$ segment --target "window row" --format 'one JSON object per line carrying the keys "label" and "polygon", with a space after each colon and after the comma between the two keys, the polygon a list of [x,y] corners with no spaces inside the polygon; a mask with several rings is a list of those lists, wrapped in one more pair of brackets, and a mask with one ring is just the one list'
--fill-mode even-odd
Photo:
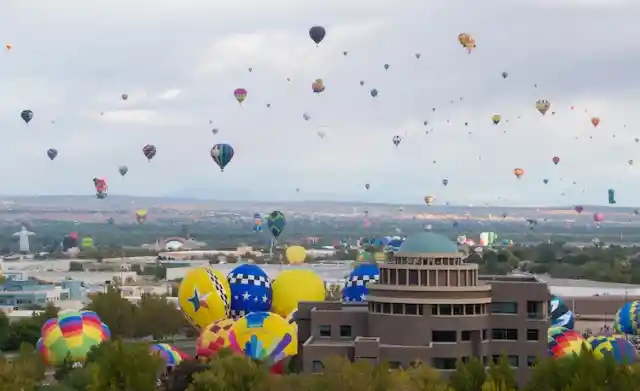
{"label": "window row", "polygon": [[446,316],[458,316],[487,315],[487,304],[435,304],[431,305],[425,304],[384,303],[376,302],[369,302],[368,306],[371,313],[402,315],[423,315],[430,312],[431,315]]}
{"label": "window row", "polygon": [[[319,325],[319,336],[324,338],[328,338],[332,337],[332,325]],[[352,337],[352,325],[339,325],[339,336],[343,338]]]}
{"label": "window row", "polygon": [[[497,301],[491,302],[491,310],[492,314],[518,314],[518,302]],[[527,317],[530,319],[542,319],[546,318],[546,312],[545,303],[542,301],[527,301],[526,305]]]}
{"label": "window row", "polygon": [[414,304],[392,303],[387,303],[369,302],[369,311],[372,313],[390,314],[399,315],[424,315],[424,305]]}
{"label": "window row", "polygon": [[457,266],[463,263],[460,257],[456,257],[453,258],[449,257],[440,257],[436,258],[432,257],[407,257],[393,256],[387,263],[394,264],[419,265],[426,266],[434,265]]}
{"label": "window row", "polygon": [[481,315],[487,315],[487,304],[437,304],[435,305],[431,305],[431,314],[441,316],[458,316]]}
{"label": "window row", "polygon": [[407,269],[392,269],[383,267],[380,271],[380,283],[390,285],[418,286],[453,287],[476,286],[478,275],[477,270],[473,269],[429,270]]}
{"label": "window row", "polygon": [[[467,363],[470,359],[468,356],[458,358],[440,357],[435,357],[431,359],[431,365],[434,369],[443,370],[455,370],[457,361],[460,360],[464,363]],[[414,368],[421,365],[419,361],[415,361],[408,364],[404,364],[399,361],[388,361],[387,364],[390,369]],[[520,368],[520,363],[519,356],[515,355],[508,355],[506,358],[510,366],[514,368]],[[312,368],[313,372],[319,373],[324,370],[324,366],[321,360],[314,360],[312,363]],[[526,367],[533,367],[538,359],[534,356],[526,356]],[[492,355],[491,360],[497,364],[500,360],[502,356],[498,355]],[[488,367],[489,363],[488,364],[489,359],[488,356],[483,356],[482,359],[483,364]]]}
{"label": "window row", "polygon": [[[449,342],[454,343],[459,341],[484,340],[488,340],[488,333],[486,329],[483,330],[463,330],[459,332],[458,330],[432,330],[431,341],[438,343]],[[518,341],[518,329],[491,329],[491,339],[495,340]],[[332,325],[320,325],[318,333],[320,337],[327,338],[333,337],[332,329]],[[339,325],[339,337],[344,338],[353,337],[352,326],[348,325]],[[537,329],[526,329],[526,341],[540,341],[540,331]]]}

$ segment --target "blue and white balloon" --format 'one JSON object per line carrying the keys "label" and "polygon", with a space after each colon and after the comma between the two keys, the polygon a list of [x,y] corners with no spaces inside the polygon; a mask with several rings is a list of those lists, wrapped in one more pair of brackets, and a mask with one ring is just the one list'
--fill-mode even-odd
{"label": "blue and white balloon", "polygon": [[377,283],[379,280],[379,267],[375,264],[360,264],[354,268],[348,276],[342,292],[342,300],[348,302],[358,302],[365,301],[368,290],[368,284],[373,283]]}
{"label": "blue and white balloon", "polygon": [[272,302],[272,282],[265,271],[258,266],[253,264],[244,264],[235,268],[229,273],[228,278],[231,291],[231,298],[230,315],[234,318],[238,318],[253,312],[264,312],[270,310]]}

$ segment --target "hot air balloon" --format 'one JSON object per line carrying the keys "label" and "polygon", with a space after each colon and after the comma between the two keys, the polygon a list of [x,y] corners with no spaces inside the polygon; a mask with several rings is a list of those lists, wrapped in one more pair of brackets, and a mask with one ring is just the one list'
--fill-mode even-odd
{"label": "hot air balloon", "polygon": [[177,348],[168,344],[162,343],[150,345],[150,350],[152,354],[159,356],[167,367],[171,367],[175,366],[179,364],[184,360],[189,359],[188,355]]}
{"label": "hot air balloon", "polygon": [[392,140],[393,144],[397,147],[398,147],[402,140],[402,137],[398,135],[394,135]]}
{"label": "hot air balloon", "polygon": [[368,190],[370,189],[370,184],[368,183],[365,184],[365,189]]}
{"label": "hot air balloon", "polygon": [[231,295],[230,286],[226,276],[218,271],[208,267],[198,267],[189,271],[181,282],[178,293],[178,300],[180,307],[188,321],[200,331],[215,322],[228,318],[230,311]]}
{"label": "hot air balloon", "polygon": [[247,95],[247,90],[243,88],[238,88],[234,90],[234,95],[239,104],[242,104],[245,99],[246,99]]}
{"label": "hot air balloon", "polygon": [[376,97],[378,96],[378,90],[374,88],[370,90],[370,95],[375,98]]}
{"label": "hot air balloon", "polygon": [[549,180],[550,179],[545,179],[547,178],[543,179],[543,183],[546,184],[548,184]]}
{"label": "hot air balloon", "polygon": [[267,219],[267,226],[273,237],[277,239],[283,231],[286,225],[286,219],[283,213],[274,209],[269,215]]}
{"label": "hot air balloon", "polygon": [[219,133],[219,129],[217,128],[213,128],[212,130],[212,134],[215,135],[217,135]]}
{"label": "hot air balloon", "polygon": [[122,100],[126,101],[128,98],[129,97],[128,94],[122,94],[121,96]]}
{"label": "hot air balloon", "polygon": [[615,190],[613,189],[608,189],[608,203],[611,204],[615,204],[617,203],[615,199]]}
{"label": "hot air balloon", "polygon": [[99,199],[103,199],[107,197],[108,187],[108,186],[105,179],[103,178],[93,178],[93,181],[96,192],[96,197]]}
{"label": "hot air balloon", "polygon": [[472,50],[476,47],[476,44],[475,40],[470,34],[466,33],[462,33],[458,35],[458,40],[462,47],[466,49],[470,55]]}
{"label": "hot air balloon", "polygon": [[312,84],[312,91],[317,94],[319,94],[325,90],[325,87],[322,79],[316,79]]}
{"label": "hot air balloon", "polygon": [[256,232],[262,232],[263,230],[263,223],[262,218],[260,213],[255,213],[253,216],[253,231]]}
{"label": "hot air balloon", "polygon": [[424,197],[424,202],[428,205],[432,205],[436,198],[434,196],[428,195]]}
{"label": "hot air balloon", "polygon": [[603,213],[594,213],[593,216],[593,221],[598,224],[603,221],[605,216],[604,215]]}
{"label": "hot air balloon", "polygon": [[123,165],[119,167],[118,170],[121,176],[125,176],[128,172],[128,167],[125,165]]}
{"label": "hot air balloon", "polygon": [[631,167],[632,166],[634,162],[631,158],[630,160],[629,158],[628,163]]}
{"label": "hot air balloon", "polygon": [[300,246],[288,246],[285,252],[285,255],[289,263],[295,265],[304,263],[307,255],[307,251],[304,247]]}
{"label": "hot air balloon", "polygon": [[144,155],[148,160],[150,162],[152,158],[153,159],[156,154],[157,150],[155,146],[150,144],[148,144],[144,146],[142,150]]}
{"label": "hot air balloon", "polygon": [[145,223],[148,215],[148,211],[145,209],[140,209],[135,212],[136,219],[138,223],[142,225],[143,224]]}
{"label": "hot air balloon", "polygon": [[387,70],[391,67],[390,66],[389,64],[384,64],[384,69]]}
{"label": "hot air balloon", "polygon": [[318,136],[322,139],[326,136],[326,132],[322,130],[318,130],[317,132]]}
{"label": "hot air balloon", "polygon": [[446,186],[448,185],[449,181],[448,179],[443,179],[442,182],[443,185]]}
{"label": "hot air balloon", "polygon": [[364,86],[365,82],[362,80],[359,82],[360,86]]}
{"label": "hot air balloon", "polygon": [[305,121],[309,121],[311,119],[311,115],[306,112],[304,112],[302,116]]}
{"label": "hot air balloon", "polygon": [[492,116],[492,120],[495,125],[498,125],[501,119],[501,116],[497,114],[495,114]]}
{"label": "hot air balloon", "polygon": [[551,104],[549,101],[545,100],[538,100],[535,105],[537,110],[543,115],[545,115],[548,110],[550,109],[551,105]]}
{"label": "hot air balloon", "polygon": [[47,156],[51,159],[49,160],[54,160],[57,156],[58,155],[58,151],[56,149],[52,148],[51,148],[47,150]]}
{"label": "hot air balloon", "polygon": [[6,51],[7,50],[11,50],[13,47],[14,46],[10,43],[9,43],[5,44]]}
{"label": "hot air balloon", "polygon": [[519,180],[524,173],[524,170],[520,168],[515,168],[513,171],[513,173]]}
{"label": "hot air balloon", "polygon": [[584,209],[584,207],[580,205],[576,205],[574,208],[575,211],[580,214]]}
{"label": "hot air balloon", "polygon": [[109,328],[104,324],[96,313],[92,311],[84,311],[66,310],[60,312],[57,317],[47,320],[42,327],[41,336],[37,343],[37,349],[41,354],[46,365],[53,366],[61,364],[66,360],[70,358],[72,362],[84,362],[90,350],[110,338]]}
{"label": "hot air balloon", "polygon": [[309,29],[309,35],[310,37],[316,44],[317,45],[325,38],[326,32],[325,28],[321,26],[314,26]]}
{"label": "hot air balloon", "polygon": [[594,127],[594,128],[598,126],[600,122],[600,118],[596,117],[592,117],[591,120],[591,122]]}
{"label": "hot air balloon", "polygon": [[505,71],[501,74],[504,80],[505,79],[508,77],[508,72]]}
{"label": "hot air balloon", "polygon": [[211,324],[203,329],[196,342],[196,354],[198,358],[203,357],[211,357],[221,349],[229,346],[229,342],[228,337],[235,320],[231,319],[222,319]]}
{"label": "hot air balloon", "polygon": [[552,159],[552,162],[556,165],[560,162],[560,158],[558,156],[554,156]]}
{"label": "hot air balloon", "polygon": [[234,155],[234,150],[232,146],[228,144],[217,144],[212,147],[210,154],[215,163],[220,167],[221,171],[224,171],[224,168],[229,164],[232,159]]}
{"label": "hot air balloon", "polygon": [[34,115],[33,111],[29,110],[23,110],[20,115],[21,117],[27,124],[33,119]]}
{"label": "hot air balloon", "polygon": [[416,59],[420,59],[421,55],[420,53],[415,53],[415,57]]}

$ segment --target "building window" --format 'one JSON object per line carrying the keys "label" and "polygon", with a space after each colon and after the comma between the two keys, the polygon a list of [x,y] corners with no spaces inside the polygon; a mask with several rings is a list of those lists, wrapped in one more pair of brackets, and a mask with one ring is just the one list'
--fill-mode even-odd
{"label": "building window", "polygon": [[474,305],[475,309],[475,314],[477,315],[481,315],[486,313],[486,305],[484,304],[476,304]]}
{"label": "building window", "polygon": [[471,331],[467,330],[463,330],[461,333],[461,340],[464,341],[470,341],[471,339]]}
{"label": "building window", "polygon": [[492,329],[492,340],[506,340],[517,341],[518,339],[518,330],[516,329]]}
{"label": "building window", "polygon": [[413,285],[415,286],[419,285],[418,282],[418,274],[419,274],[418,270],[409,269],[409,285]]}
{"label": "building window", "polygon": [[319,373],[323,372],[324,368],[324,366],[322,362],[318,360],[314,360],[312,363],[312,371],[315,373]]}
{"label": "building window", "polygon": [[527,301],[527,315],[529,319],[544,319],[545,317],[543,309],[543,302],[539,301]]}
{"label": "building window", "polygon": [[437,315],[439,314],[438,309],[439,311],[439,306],[435,304],[430,306],[431,308],[431,314],[433,315]]}
{"label": "building window", "polygon": [[348,325],[341,325],[340,328],[340,337],[351,337],[352,335],[352,326]]}
{"label": "building window", "polygon": [[463,307],[465,307],[465,315],[473,315],[477,314],[474,312],[474,305],[472,304],[467,304]]}
{"label": "building window", "polygon": [[432,363],[433,368],[441,370],[454,370],[456,367],[456,358],[439,358],[435,357],[437,358],[433,358]]}
{"label": "building window", "polygon": [[435,342],[456,342],[457,340],[457,332],[455,331],[432,331],[432,341]]}
{"label": "building window", "polygon": [[537,360],[536,356],[527,356],[527,365],[528,367],[532,367],[536,365]]}
{"label": "building window", "polygon": [[437,306],[439,306],[439,315],[445,315],[450,316],[452,313],[452,306],[448,304],[442,304]]}
{"label": "building window", "polygon": [[464,309],[463,305],[458,304],[454,304],[453,307],[453,315],[458,316],[464,315],[463,310]]}
{"label": "building window", "polygon": [[483,329],[482,332],[482,340],[484,341],[488,340],[488,333],[487,329]]}
{"label": "building window", "polygon": [[400,362],[396,361],[389,361],[388,364],[390,369],[400,369],[402,366]]}
{"label": "building window", "polygon": [[491,310],[493,314],[517,314],[518,312],[518,307],[517,302],[495,302],[491,303]]}
{"label": "building window", "polygon": [[[509,366],[517,368],[519,365],[519,360],[517,355],[507,355],[506,358],[509,365]],[[499,355],[492,355],[492,360],[494,364],[499,364],[503,356]]]}
{"label": "building window", "polygon": [[382,303],[382,313],[389,314],[391,313],[391,304],[389,303]]}
{"label": "building window", "polygon": [[404,304],[394,303],[392,305],[392,313],[395,314],[404,314],[403,305]]}
{"label": "building window", "polygon": [[329,325],[320,325],[319,328],[319,333],[320,337],[331,337],[331,326]]}
{"label": "building window", "polygon": [[416,304],[405,304],[405,314],[408,315],[418,315],[418,305]]}
{"label": "building window", "polygon": [[538,341],[539,339],[539,330],[537,329],[527,329],[527,341]]}

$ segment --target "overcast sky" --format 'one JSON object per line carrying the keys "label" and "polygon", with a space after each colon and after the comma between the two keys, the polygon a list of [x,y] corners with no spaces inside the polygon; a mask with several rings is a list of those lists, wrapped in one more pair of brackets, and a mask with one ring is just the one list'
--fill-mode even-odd
{"label": "overcast sky", "polygon": [[[607,188],[616,188],[618,204],[634,205],[640,186],[640,133],[637,108],[640,104],[640,40],[636,39],[640,2],[632,0],[453,0],[449,1],[335,0],[179,0],[9,0],[0,2],[0,41],[14,46],[0,55],[0,129],[3,145],[0,194],[93,194],[92,177],[102,176],[108,179],[111,194],[192,196],[203,198],[266,200],[323,199],[417,203],[427,194],[437,196],[437,203],[543,204],[606,203]],[[236,151],[233,160],[222,174],[208,154],[215,143],[230,143]],[[470,56],[456,41],[462,31],[475,36],[477,49]],[[313,25],[325,26],[328,35],[317,48],[307,32]],[[543,118],[534,107],[537,99],[550,100],[552,108]],[[141,151],[145,143],[157,146],[158,154],[149,164]],[[311,82],[322,77],[327,89],[318,96],[311,93]],[[233,89],[246,88],[249,96],[241,107],[234,99]],[[28,126],[19,118],[22,109],[31,109],[36,116]],[[520,181],[511,174],[516,166],[527,171]],[[60,152],[53,162],[46,157],[48,147]],[[602,118],[597,130],[589,122],[593,115]],[[128,165],[129,173],[122,179],[117,166]],[[397,149],[391,141],[395,134],[404,138]],[[503,121],[495,127],[490,119],[497,112]],[[555,154],[562,159],[557,167],[550,161]],[[376,99],[368,95],[373,87],[380,92]],[[635,169],[628,166],[629,159],[637,160]],[[130,96],[126,103],[119,98],[124,92]]]}

